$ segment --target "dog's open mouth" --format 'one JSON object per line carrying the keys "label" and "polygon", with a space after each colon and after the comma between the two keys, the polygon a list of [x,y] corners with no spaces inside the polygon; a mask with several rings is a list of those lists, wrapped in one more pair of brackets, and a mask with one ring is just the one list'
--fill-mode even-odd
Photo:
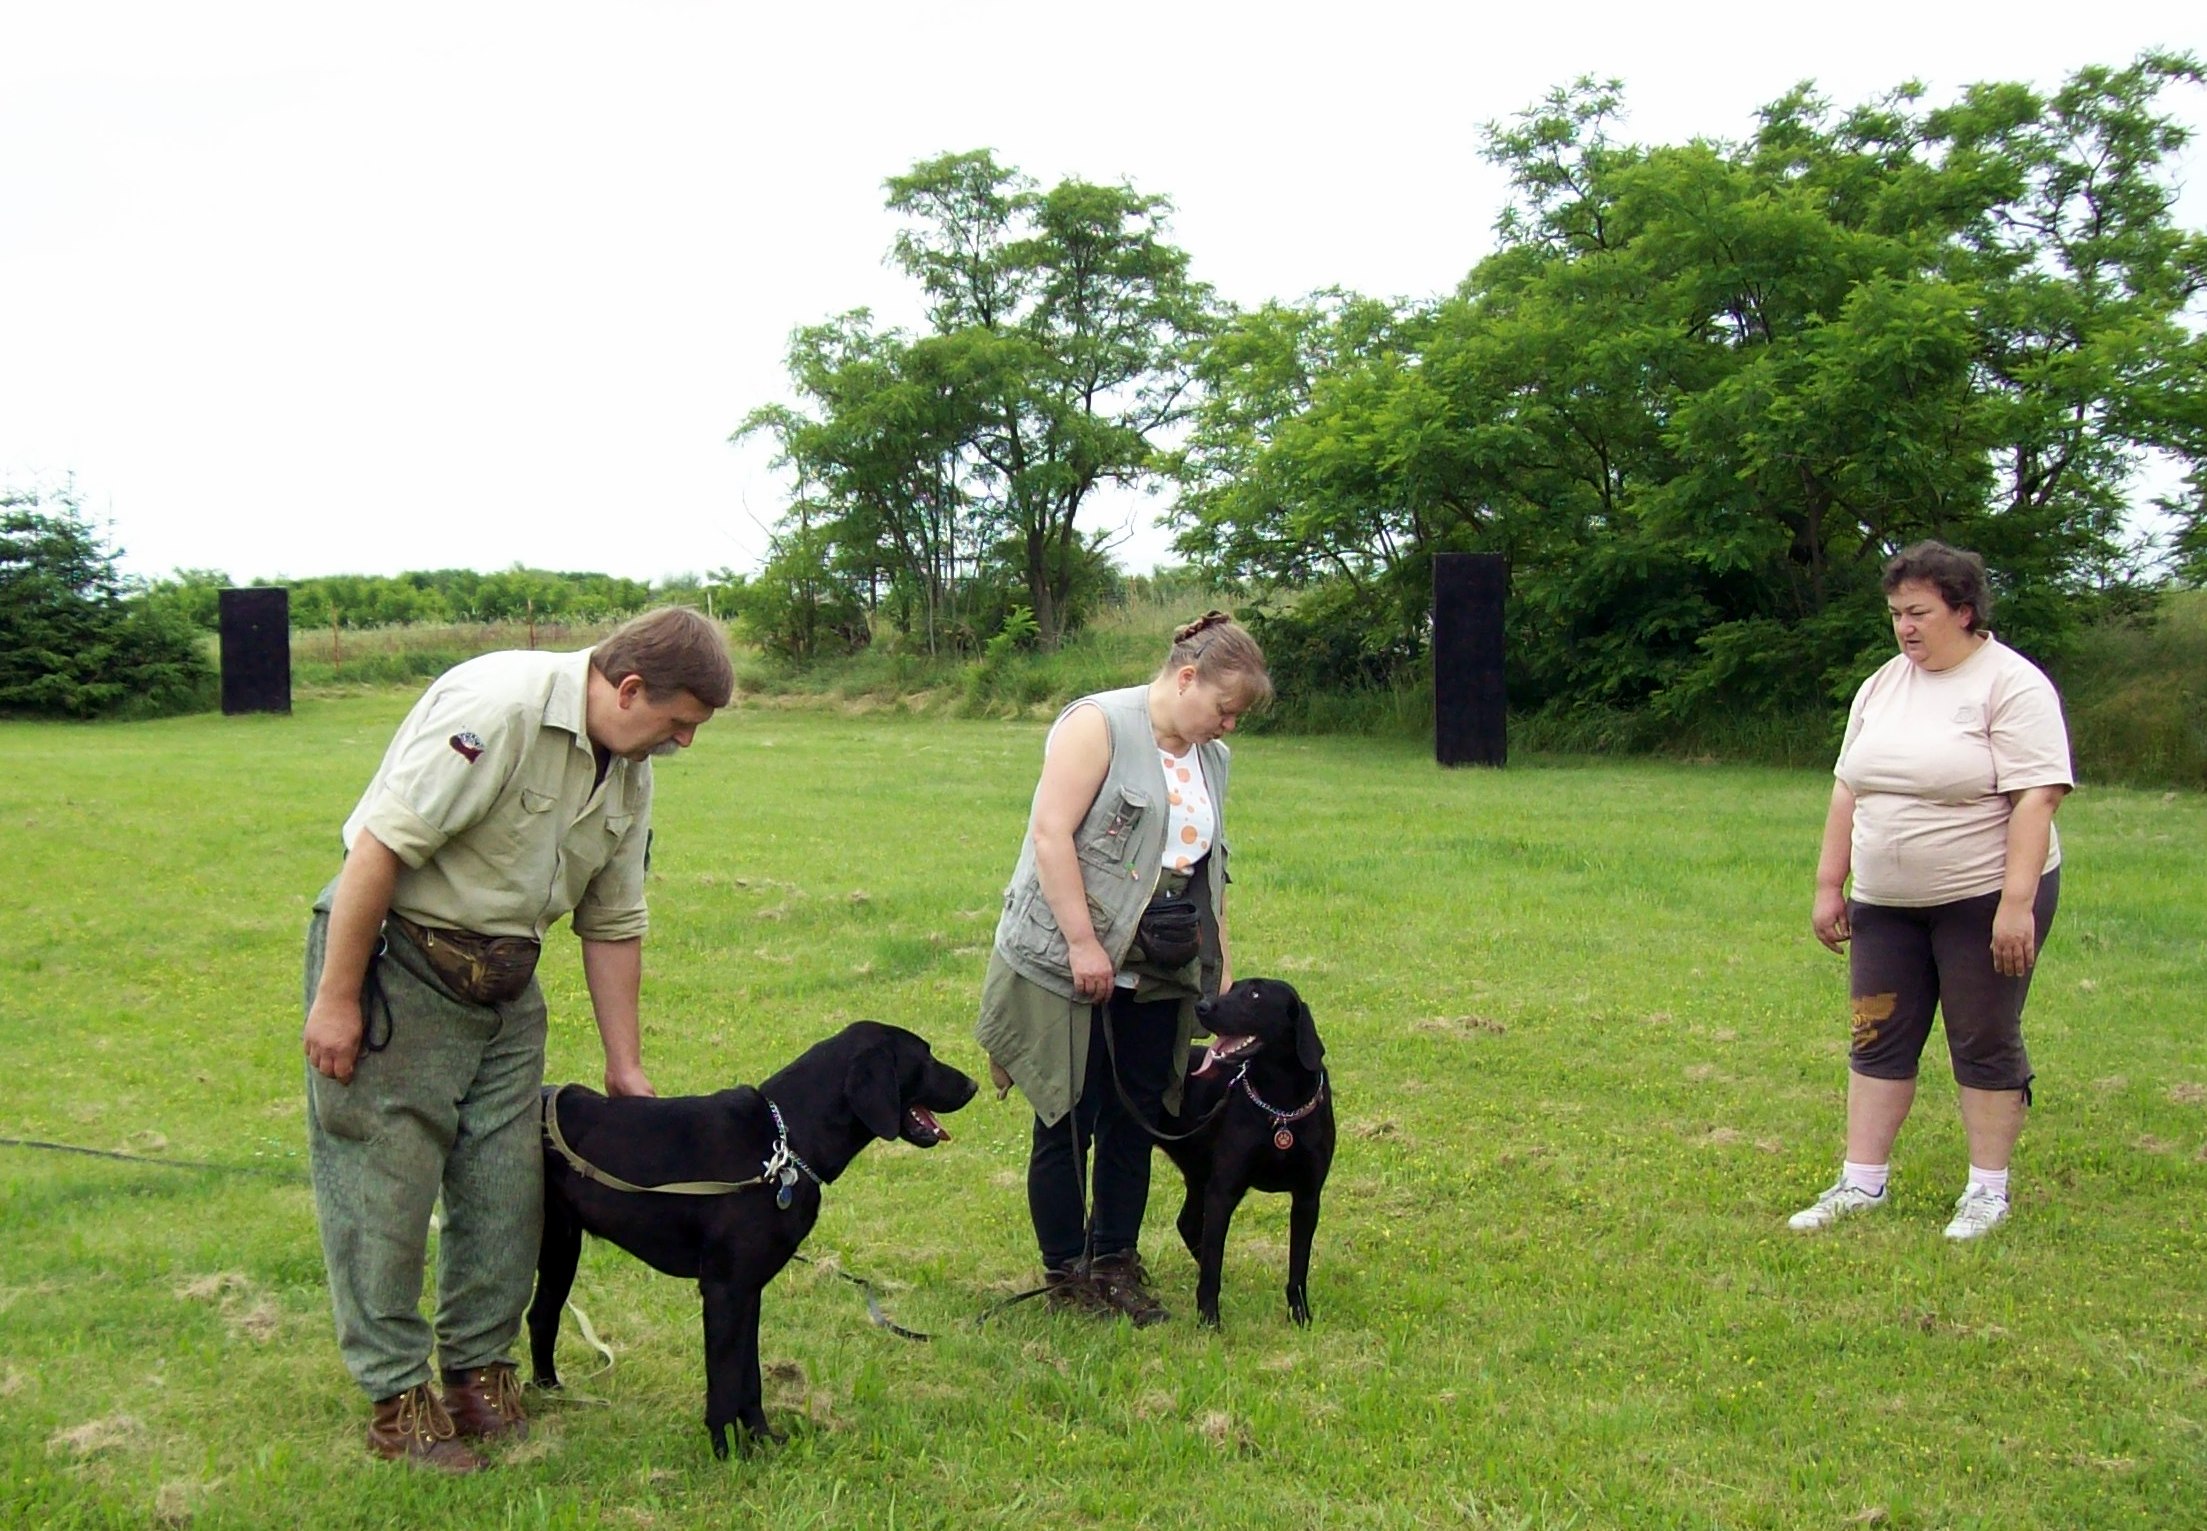
{"label": "dog's open mouth", "polygon": [[921,1146],[930,1146],[951,1140],[951,1135],[927,1108],[915,1104],[907,1106],[905,1113],[907,1139]]}
{"label": "dog's open mouth", "polygon": [[1252,1035],[1218,1036],[1209,1046],[1201,1062],[1193,1072],[1198,1075],[1205,1074],[1215,1066],[1252,1053],[1261,1047],[1260,1039]]}

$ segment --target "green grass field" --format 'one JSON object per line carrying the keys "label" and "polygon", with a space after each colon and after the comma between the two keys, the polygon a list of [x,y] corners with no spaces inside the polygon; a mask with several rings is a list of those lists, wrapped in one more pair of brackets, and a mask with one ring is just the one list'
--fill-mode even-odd
{"label": "green grass field", "polygon": [[[229,1174],[0,1147],[0,1523],[8,1526],[1313,1527],[2202,1526],[2207,1512],[2207,798],[2094,787],[2064,808],[2065,902],[2032,1001],[2038,1104],[2016,1165],[2017,1216],[1982,1245],[1951,1249],[1939,1235],[1966,1164],[1942,1061],[1898,1150],[1893,1208],[1816,1238],[1783,1227],[1837,1164],[1846,1023],[1843,967],[1807,934],[1807,895],[1827,783],[1821,772],[1530,759],[1498,772],[1439,772],[1417,743],[1269,735],[1239,746],[1233,811],[1237,969],[1301,985],[1328,1040],[1343,1135],[1317,1243],[1310,1331],[1284,1318],[1285,1202],[1252,1197],[1229,1247],[1223,1334],[1190,1323],[1194,1267],[1169,1230],[1178,1184],[1161,1160],[1146,1247],[1176,1321],[1141,1333],[1020,1307],[982,1328],[972,1316],[1036,1278],[1023,1201],[1026,1111],[983,1094],[934,1153],[878,1145],[834,1188],[808,1253],[879,1281],[892,1314],[938,1338],[914,1345],[870,1327],[854,1287],[794,1265],[766,1296],[769,1407],[789,1445],[721,1464],[706,1449],[696,1293],[602,1246],[587,1248],[576,1299],[618,1359],[606,1373],[570,1322],[562,1360],[577,1397],[536,1403],[536,1437],[493,1472],[457,1482],[370,1464],[358,1441],[366,1409],[337,1362],[303,1166],[297,953],[309,899],[336,865],[337,829],[410,697],[393,691],[302,702],[295,716],[0,731],[0,1134],[266,1171]],[[1041,725],[745,704],[661,773],[645,1059],[665,1094],[757,1079],[850,1018],[910,1025],[978,1074],[970,1026],[988,938],[1032,789]],[[561,931],[545,963],[555,1016],[550,1077],[595,1081],[601,1066],[571,940]]]}

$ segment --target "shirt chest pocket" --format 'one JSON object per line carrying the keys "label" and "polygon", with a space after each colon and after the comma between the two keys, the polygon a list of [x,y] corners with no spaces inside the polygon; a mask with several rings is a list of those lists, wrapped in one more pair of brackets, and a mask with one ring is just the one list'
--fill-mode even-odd
{"label": "shirt chest pocket", "polygon": [[562,879],[572,897],[578,900],[590,881],[612,860],[624,834],[633,821],[633,814],[585,813],[562,837]]}
{"label": "shirt chest pocket", "polygon": [[526,885],[539,881],[550,866],[559,845],[563,826],[556,823],[557,795],[525,784],[508,797],[482,831],[491,861]]}

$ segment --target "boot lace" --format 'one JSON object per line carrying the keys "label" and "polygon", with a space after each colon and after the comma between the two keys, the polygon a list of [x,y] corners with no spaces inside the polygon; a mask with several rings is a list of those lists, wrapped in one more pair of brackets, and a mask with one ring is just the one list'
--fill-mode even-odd
{"label": "boot lace", "polygon": [[423,1383],[408,1391],[400,1400],[395,1424],[399,1432],[427,1444],[454,1439],[457,1427],[431,1387]]}
{"label": "boot lace", "polygon": [[519,1416],[522,1405],[522,1391],[515,1371],[512,1367],[499,1366],[485,1369],[479,1376],[477,1388],[487,1407],[502,1420],[510,1422]]}

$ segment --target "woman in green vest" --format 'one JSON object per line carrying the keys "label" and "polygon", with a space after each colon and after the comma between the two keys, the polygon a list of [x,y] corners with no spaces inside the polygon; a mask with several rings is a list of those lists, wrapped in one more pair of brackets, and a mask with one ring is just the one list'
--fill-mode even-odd
{"label": "woman in green vest", "polygon": [[1028,1176],[1029,1205],[1052,1305],[1151,1325],[1169,1316],[1149,1289],[1137,1247],[1149,1186],[1153,1122],[1178,1100],[1198,998],[1231,984],[1224,909],[1229,752],[1222,740],[1248,711],[1271,700],[1272,686],[1257,642],[1225,613],[1215,611],[1177,630],[1163,666],[1147,684],[1082,697],[1063,710],[1049,736],[1028,827],[996,933],[976,1030],[1000,1089],[1016,1083],[1036,1112]]}

